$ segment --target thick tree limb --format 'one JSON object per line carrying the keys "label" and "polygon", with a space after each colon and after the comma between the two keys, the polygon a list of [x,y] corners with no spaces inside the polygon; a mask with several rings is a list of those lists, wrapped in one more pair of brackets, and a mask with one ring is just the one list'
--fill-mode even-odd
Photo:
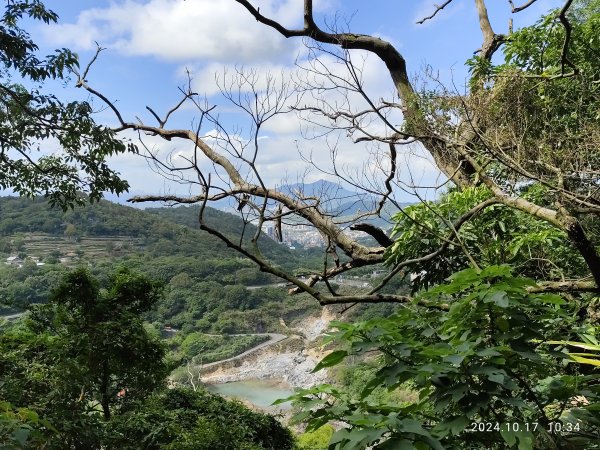
{"label": "thick tree limb", "polygon": [[480,52],[480,56],[485,59],[490,60],[493,55],[500,45],[504,40],[504,35],[498,35],[494,33],[489,18],[488,12],[485,4],[485,0],[475,0],[475,2],[478,14],[480,27],[483,37],[483,43]]}
{"label": "thick tree limb", "polygon": [[366,223],[358,223],[350,227],[351,230],[363,231],[371,236],[383,247],[388,247],[393,244],[393,240],[388,237],[383,230],[373,225]]}
{"label": "thick tree limb", "polygon": [[382,39],[368,35],[349,33],[329,33],[320,29],[314,21],[312,0],[304,0],[304,28],[295,30],[286,28],[277,22],[265,16],[247,0],[235,0],[250,12],[256,20],[276,30],[287,38],[294,37],[308,37],[322,43],[338,45],[345,49],[352,49],[365,50],[376,54],[385,64],[388,69],[405,108],[409,107],[408,102],[412,100],[414,93],[407,74],[406,63],[403,57],[392,44]]}
{"label": "thick tree limb", "polygon": [[573,64],[569,58],[568,53],[570,41],[571,39],[572,27],[566,15],[568,10],[572,4],[573,0],[566,0],[558,15],[558,18],[565,30],[565,36],[562,49],[561,56],[561,73],[565,73],[564,69],[566,64],[567,65],[572,68],[574,73],[577,73],[578,71],[577,67]]}
{"label": "thick tree limb", "polygon": [[599,292],[600,290],[594,281],[588,280],[576,280],[574,281],[550,282],[540,282],[535,286],[528,288],[528,291],[534,293],[540,293],[563,292],[567,293],[584,292]]}

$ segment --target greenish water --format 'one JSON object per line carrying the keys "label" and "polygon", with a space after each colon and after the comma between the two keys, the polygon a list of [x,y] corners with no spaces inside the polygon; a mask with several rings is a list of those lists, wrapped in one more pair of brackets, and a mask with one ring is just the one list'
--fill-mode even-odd
{"label": "greenish water", "polygon": [[291,408],[291,404],[288,402],[282,404],[271,406],[274,401],[281,398],[285,398],[295,393],[291,388],[270,382],[259,380],[251,380],[249,381],[243,381],[220,384],[208,385],[205,387],[211,392],[216,393],[229,398],[235,398],[249,402],[263,409],[287,410]]}

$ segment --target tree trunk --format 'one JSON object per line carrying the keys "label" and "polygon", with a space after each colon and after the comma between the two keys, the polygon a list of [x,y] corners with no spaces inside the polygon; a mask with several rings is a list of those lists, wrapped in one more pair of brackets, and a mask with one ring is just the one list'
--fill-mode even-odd
{"label": "tree trunk", "polygon": [[108,361],[104,360],[102,365],[101,394],[101,403],[103,411],[104,417],[106,420],[110,419],[110,399],[108,389],[109,391],[109,368]]}

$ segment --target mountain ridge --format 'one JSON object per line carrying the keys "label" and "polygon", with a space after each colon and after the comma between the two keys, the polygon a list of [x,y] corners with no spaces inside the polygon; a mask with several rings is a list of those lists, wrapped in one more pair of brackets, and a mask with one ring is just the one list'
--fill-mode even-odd
{"label": "mountain ridge", "polygon": [[[128,236],[139,239],[156,252],[161,251],[165,254],[205,257],[211,254],[238,257],[239,255],[217,238],[199,230],[198,223],[190,222],[193,215],[189,209],[172,212],[181,208],[150,208],[143,210],[105,200],[92,204],[66,211],[50,207],[44,198],[31,199],[10,196],[0,198],[0,236],[5,238],[19,233],[44,233],[50,236],[61,237],[67,236],[76,239],[80,237],[121,236]],[[207,206],[205,213],[205,219],[227,236],[239,240],[239,234],[244,226],[247,236],[251,236],[256,228],[250,224],[244,225],[239,217]],[[266,256],[281,262],[293,257],[288,249],[264,236],[260,242]]]}

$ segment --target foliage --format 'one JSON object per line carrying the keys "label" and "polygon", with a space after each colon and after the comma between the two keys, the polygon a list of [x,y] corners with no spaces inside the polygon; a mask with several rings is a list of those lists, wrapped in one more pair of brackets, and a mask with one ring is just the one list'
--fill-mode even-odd
{"label": "foliage", "polygon": [[72,355],[67,352],[63,341],[47,333],[34,333],[27,327],[15,325],[0,335],[0,370],[2,377],[0,384],[0,398],[14,405],[14,409],[25,408],[33,412],[53,425],[57,429],[56,433],[50,434],[31,423],[32,429],[40,431],[44,437],[39,439],[44,443],[41,447],[59,450],[69,446],[95,449],[102,438],[101,415],[94,403],[88,402],[85,396],[81,398],[81,391],[85,393],[86,379],[74,378],[79,368],[69,360]]}
{"label": "foliage", "polygon": [[146,395],[159,385],[167,374],[168,369],[163,360],[165,350],[161,344],[149,336],[143,325],[142,314],[151,309],[161,296],[161,286],[143,277],[121,269],[112,276],[110,289],[106,293],[100,292],[97,282],[85,270],[79,269],[68,274],[52,294],[48,305],[38,306],[32,310],[32,329],[41,332],[50,331],[63,341],[64,351],[75,356],[70,358],[74,373],[70,374],[73,379],[85,380],[87,388],[81,395],[101,403],[106,419],[110,416],[111,406],[116,403],[119,391],[126,389],[128,399]]}
{"label": "foliage", "polygon": [[7,402],[0,401],[0,441],[4,450],[12,450],[30,448],[41,448],[48,438],[47,434],[57,431],[47,420],[40,418],[36,412],[26,408],[13,408],[11,404]]}
{"label": "foliage", "polygon": [[[470,266],[469,254],[479,265],[511,264],[516,272],[525,276],[549,280],[586,274],[584,261],[568,241],[565,234],[551,225],[529,215],[502,205],[490,205],[456,230],[454,223],[462,216],[479,204],[490,198],[489,192],[484,186],[445,193],[438,201],[421,203],[408,207],[394,216],[395,225],[393,230],[394,244],[386,250],[387,262],[390,266],[412,258],[418,261],[406,266],[405,275],[413,274],[411,281],[413,291],[439,283],[455,272]],[[524,187],[523,197],[543,205],[548,190],[538,185]],[[446,250],[434,258],[418,262],[419,257],[434,252],[442,246],[445,240],[452,240]]]}
{"label": "foliage", "polygon": [[[345,358],[343,362],[331,368],[329,375],[335,385],[343,386],[345,392],[349,394],[358,396],[362,394],[366,385],[375,377],[380,367],[375,361],[365,356],[356,358],[355,354],[353,358]],[[412,388],[408,386],[403,386],[390,391],[383,386],[377,386],[367,396],[369,402],[403,405],[407,406],[418,401],[418,397]],[[358,359],[358,362],[351,362],[351,359]],[[344,355],[343,350],[339,355]],[[364,321],[373,319],[362,319]]]}
{"label": "foliage", "polygon": [[[0,24],[0,112],[0,132],[3,156],[0,160],[0,187],[4,189],[11,188],[20,195],[31,196],[41,194],[47,196],[52,204],[60,206],[64,209],[86,201],[78,192],[87,192],[91,201],[99,201],[104,191],[120,193],[127,190],[129,183],[119,178],[118,174],[107,166],[106,158],[115,154],[135,150],[135,146],[123,144],[109,128],[94,123],[92,106],[87,102],[74,101],[65,103],[52,93],[46,93],[42,90],[44,83],[50,80],[65,80],[70,72],[79,68],[77,56],[66,48],[45,57],[37,55],[38,47],[27,32],[19,26],[20,22],[31,19],[46,23],[57,22],[58,16],[37,0],[6,1]],[[46,143],[54,141],[60,150],[53,153],[41,152],[42,143]]]}
{"label": "foliage", "polygon": [[26,309],[31,304],[41,303],[46,302],[52,289],[58,285],[65,270],[58,266],[53,265],[49,265],[41,267],[25,265],[21,268],[2,264],[0,267],[0,305],[10,305],[10,307],[20,310]]}
{"label": "foliage", "polygon": [[[511,276],[508,266],[491,266],[481,271],[467,269],[454,274],[447,283],[421,295],[440,309],[425,309],[416,305],[401,309],[389,318],[351,324],[337,323],[331,338],[348,344],[348,349],[335,351],[321,361],[317,369],[337,365],[349,355],[360,355],[375,350],[379,352],[379,369],[365,386],[360,396],[354,398],[329,385],[301,391],[295,397],[296,401],[313,410],[301,413],[298,419],[309,418],[309,430],[313,430],[334,419],[348,424],[331,438],[331,449],[359,449],[371,444],[378,448],[462,448],[521,448],[561,448],[566,445],[589,449],[599,442],[600,424],[597,413],[600,402],[600,374],[593,367],[574,364],[562,344],[551,342],[575,337],[596,340],[597,327],[578,323],[579,301],[567,302],[558,295],[529,293],[528,288],[536,284],[530,279]],[[379,385],[393,391],[410,381],[420,400],[414,404],[404,405],[373,402],[369,395]],[[478,428],[478,423],[489,423],[491,427]],[[557,422],[563,430],[556,432]]]}
{"label": "foliage", "polygon": [[335,430],[332,425],[323,425],[323,426],[313,431],[306,432],[299,435],[298,437],[297,450],[327,450],[328,444]]}
{"label": "foliage", "polygon": [[149,395],[156,387],[161,386],[170,369],[164,360],[165,350],[158,340],[148,336],[140,316],[157,301],[160,295],[160,287],[146,278],[123,271],[113,274],[109,290],[100,291],[97,283],[85,270],[77,270],[66,275],[62,282],[54,291],[48,304],[34,308],[23,324],[11,328],[0,336],[0,367],[3,377],[0,387],[0,396],[14,405],[21,405],[28,408],[54,425],[58,431],[47,444],[51,448],[62,448],[66,445],[82,448],[96,448],[103,439],[102,417],[105,421],[122,406],[136,399]]}
{"label": "foliage", "polygon": [[283,450],[295,448],[292,433],[282,426],[274,417],[254,412],[237,402],[228,401],[219,396],[203,391],[195,391],[182,389],[171,389],[153,395],[144,401],[131,405],[123,414],[113,420],[111,425],[112,447],[126,450],[143,448],[149,450],[157,449],[182,450],[186,449],[203,450]]}
{"label": "foliage", "polygon": [[566,30],[558,18],[558,11],[552,11],[542,17],[533,25],[519,29],[510,35],[503,47],[504,63],[495,65],[480,59],[472,63],[472,84],[486,82],[486,88],[473,91],[465,106],[480,117],[477,127],[483,154],[494,155],[504,168],[495,176],[513,184],[524,178],[544,180],[551,189],[547,192],[546,202],[558,201],[562,204],[575,206],[572,196],[564,195],[565,191],[587,195],[597,182],[595,170],[600,162],[596,145],[600,134],[598,100],[600,93],[600,66],[598,58],[600,43],[597,30],[600,25],[600,10],[596,1],[575,1],[567,14],[572,30],[565,48]]}
{"label": "foliage", "polygon": [[193,362],[199,364],[209,363],[226,359],[237,355],[270,339],[267,335],[243,335],[237,336],[225,335],[221,336],[209,335],[193,332],[181,337],[177,336],[168,342],[175,353],[176,359],[184,362]]}
{"label": "foliage", "polygon": [[[585,336],[587,342],[568,341],[564,340],[556,341],[549,341],[548,344],[564,346],[570,349],[576,348],[577,352],[571,351],[567,353],[573,361],[578,363],[600,367],[600,346],[595,338],[589,336]],[[580,351],[585,349],[586,353]],[[590,350],[594,353],[589,353]]]}

